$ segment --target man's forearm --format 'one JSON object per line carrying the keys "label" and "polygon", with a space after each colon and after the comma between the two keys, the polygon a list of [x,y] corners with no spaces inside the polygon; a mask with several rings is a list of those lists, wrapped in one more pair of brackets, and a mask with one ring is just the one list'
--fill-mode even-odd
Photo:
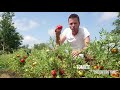
{"label": "man's forearm", "polygon": [[84,52],[88,47],[87,46],[85,47],[80,50],[79,49],[79,54]]}
{"label": "man's forearm", "polygon": [[56,36],[56,45],[60,45],[60,36]]}

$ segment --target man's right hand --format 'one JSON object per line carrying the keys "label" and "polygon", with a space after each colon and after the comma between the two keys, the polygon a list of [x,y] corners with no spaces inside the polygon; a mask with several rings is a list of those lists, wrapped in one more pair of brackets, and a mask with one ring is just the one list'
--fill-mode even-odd
{"label": "man's right hand", "polygon": [[56,34],[60,34],[63,27],[60,25],[58,25],[55,30]]}
{"label": "man's right hand", "polygon": [[56,36],[57,36],[61,34],[61,30],[57,29],[55,29]]}
{"label": "man's right hand", "polygon": [[60,43],[60,36],[62,28],[62,26],[60,25],[58,25],[55,30],[56,34],[56,45],[58,45],[59,47]]}

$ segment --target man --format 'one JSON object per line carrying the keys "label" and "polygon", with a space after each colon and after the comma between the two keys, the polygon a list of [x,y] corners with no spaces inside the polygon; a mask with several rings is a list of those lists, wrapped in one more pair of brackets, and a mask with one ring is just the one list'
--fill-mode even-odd
{"label": "man", "polygon": [[[77,56],[84,50],[85,50],[90,42],[90,34],[86,28],[84,28],[80,27],[80,20],[78,15],[76,14],[71,14],[68,19],[69,28],[66,28],[63,32],[60,38],[60,44],[63,44],[66,39],[71,45],[72,49],[72,56]],[[61,30],[56,30],[56,33],[61,33]]]}

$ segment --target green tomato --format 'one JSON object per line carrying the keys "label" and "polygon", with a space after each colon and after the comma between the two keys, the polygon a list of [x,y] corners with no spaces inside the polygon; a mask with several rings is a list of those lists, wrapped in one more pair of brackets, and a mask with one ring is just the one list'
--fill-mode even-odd
{"label": "green tomato", "polygon": [[28,70],[29,69],[25,69],[26,73]]}
{"label": "green tomato", "polygon": [[84,72],[82,71],[78,71],[78,73],[81,77],[84,76]]}

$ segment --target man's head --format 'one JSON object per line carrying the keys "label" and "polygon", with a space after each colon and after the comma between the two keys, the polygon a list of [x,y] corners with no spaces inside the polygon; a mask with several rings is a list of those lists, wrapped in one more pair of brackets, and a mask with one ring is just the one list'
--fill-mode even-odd
{"label": "man's head", "polygon": [[72,31],[72,34],[75,35],[78,33],[79,28],[80,24],[80,20],[78,15],[76,14],[71,14],[68,19],[69,26]]}

